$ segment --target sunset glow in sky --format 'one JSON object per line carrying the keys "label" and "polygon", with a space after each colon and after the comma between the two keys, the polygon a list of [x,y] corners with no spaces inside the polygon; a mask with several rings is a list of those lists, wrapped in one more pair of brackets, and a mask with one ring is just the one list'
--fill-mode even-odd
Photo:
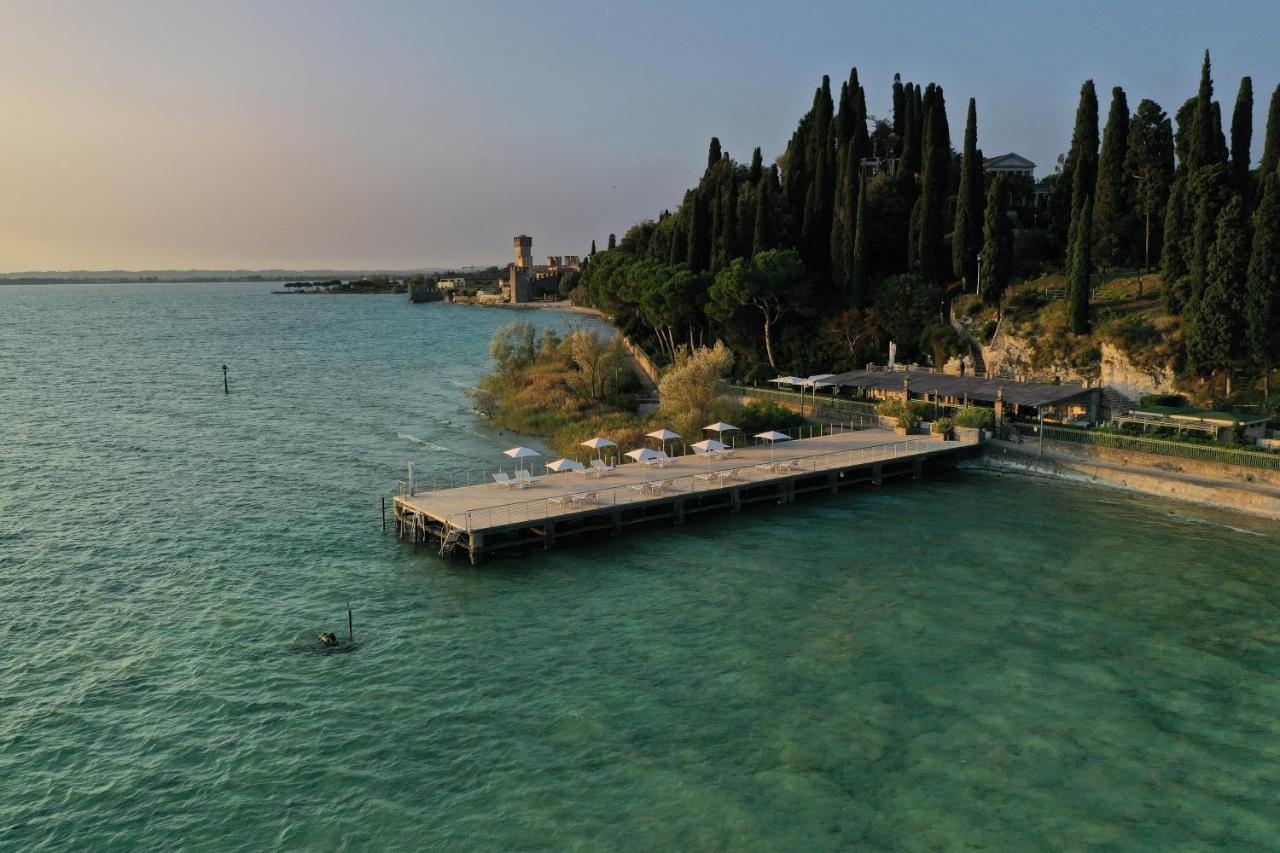
{"label": "sunset glow in sky", "polygon": [[0,92],[5,130],[0,136],[0,271],[128,268],[385,268],[506,263],[513,233],[533,235],[535,256],[585,253],[590,244],[677,203],[702,170],[708,137],[719,134],[726,150],[743,160],[760,144],[768,159],[779,155],[824,72],[837,83],[857,64],[872,113],[888,116],[891,75],[943,85],[957,145],[968,96],[978,98],[979,145],[989,155],[1013,150],[1032,158],[1043,176],[1068,144],[1080,83],[1094,78],[1104,119],[1113,84],[1125,86],[1131,107],[1150,96],[1171,112],[1195,90],[1202,49],[1212,50],[1217,94],[1229,116],[1241,74],[1252,74],[1255,92],[1254,157],[1260,153],[1267,100],[1280,78],[1280,17],[1274,3],[733,3],[400,3],[264,2],[5,3],[0,36]]}

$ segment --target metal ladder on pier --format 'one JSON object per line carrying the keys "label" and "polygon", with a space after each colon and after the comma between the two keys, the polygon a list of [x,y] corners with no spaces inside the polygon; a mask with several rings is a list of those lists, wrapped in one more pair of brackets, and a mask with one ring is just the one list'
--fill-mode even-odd
{"label": "metal ladder on pier", "polygon": [[453,554],[457,548],[461,533],[461,529],[453,525],[450,521],[446,520],[440,542],[440,556],[448,556]]}

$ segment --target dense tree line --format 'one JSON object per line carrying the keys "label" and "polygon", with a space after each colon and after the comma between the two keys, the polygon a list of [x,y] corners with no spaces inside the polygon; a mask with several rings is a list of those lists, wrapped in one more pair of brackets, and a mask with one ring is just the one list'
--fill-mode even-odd
{"label": "dense tree line", "polygon": [[722,339],[740,354],[739,365],[760,364],[797,371],[851,367],[876,356],[891,339],[905,356],[944,358],[961,350],[946,320],[948,299],[975,290],[997,309],[1015,275],[1059,266],[1067,276],[1066,309],[1071,333],[1089,334],[1093,323],[1090,301],[1095,274],[1123,268],[1161,268],[1161,300],[1168,313],[1182,317],[1189,369],[1198,375],[1263,374],[1280,352],[1278,257],[1280,250],[1280,86],[1272,93],[1260,168],[1251,169],[1253,85],[1249,77],[1240,82],[1229,126],[1225,130],[1206,51],[1198,91],[1170,116],[1159,104],[1144,98],[1132,112],[1126,91],[1112,87],[1104,126],[1100,128],[1098,92],[1090,79],[1081,88],[1070,145],[1058,173],[1045,180],[1049,204],[1029,223],[1022,205],[1031,193],[1014,178],[992,179],[984,172],[976,102],[969,98],[961,148],[953,150],[942,86],[892,79],[892,118],[870,117],[856,67],[835,93],[825,76],[781,155],[767,164],[759,147],[741,163],[712,138],[703,174],[674,210],[639,223],[603,252],[593,250],[574,295],[605,310],[669,361],[682,349]]}

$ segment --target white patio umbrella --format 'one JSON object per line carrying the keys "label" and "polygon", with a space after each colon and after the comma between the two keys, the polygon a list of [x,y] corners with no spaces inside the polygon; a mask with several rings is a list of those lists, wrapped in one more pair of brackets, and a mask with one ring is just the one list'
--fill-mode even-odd
{"label": "white patio umbrella", "polygon": [[583,446],[596,450],[598,460],[600,457],[600,452],[602,448],[609,447],[615,447],[616,443],[604,437],[596,437],[580,443]]}
{"label": "white patio umbrella", "polygon": [[695,450],[704,454],[708,460],[708,474],[711,470],[711,453],[714,452],[728,449],[728,445],[716,440],[711,439],[707,439],[691,445]]}
{"label": "white patio umbrella", "polygon": [[768,441],[770,446],[770,462],[773,462],[773,456],[774,444],[779,441],[783,441],[790,440],[790,436],[778,431],[768,431],[756,435],[755,437],[762,440]]}
{"label": "white patio umbrella", "polygon": [[[627,452],[625,455],[641,463],[647,463],[651,461],[660,459],[661,457],[657,452],[649,448],[640,448]],[[644,479],[647,483],[647,476],[648,464],[643,464],[644,472]]]}
{"label": "white patio umbrella", "polygon": [[505,450],[504,454],[517,460],[518,466],[522,468],[521,460],[543,455],[534,449],[521,446]]}
{"label": "white patio umbrella", "polygon": [[666,442],[680,439],[681,435],[670,430],[663,428],[646,434],[647,437],[655,438],[662,442],[662,448],[665,453]]}
{"label": "white patio umbrella", "polygon": [[730,431],[735,431],[740,428],[724,422],[717,422],[703,427],[703,430],[716,432],[721,440],[723,439],[723,433]]}
{"label": "white patio umbrella", "polygon": [[568,472],[574,472],[581,473],[586,471],[585,466],[575,460],[565,458],[561,458],[546,464],[546,468],[557,473],[565,473],[567,480]]}

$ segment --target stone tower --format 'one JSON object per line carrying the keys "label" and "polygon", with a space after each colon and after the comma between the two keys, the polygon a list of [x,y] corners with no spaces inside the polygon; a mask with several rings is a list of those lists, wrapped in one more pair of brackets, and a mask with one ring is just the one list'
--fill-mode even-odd
{"label": "stone tower", "polygon": [[513,238],[513,242],[515,258],[515,265],[517,269],[522,271],[531,272],[532,268],[532,238],[526,235],[520,235]]}

